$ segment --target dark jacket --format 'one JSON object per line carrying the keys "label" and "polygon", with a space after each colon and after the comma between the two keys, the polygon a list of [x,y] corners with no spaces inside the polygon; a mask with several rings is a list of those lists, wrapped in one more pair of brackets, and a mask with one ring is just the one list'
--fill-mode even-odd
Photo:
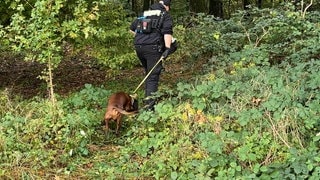
{"label": "dark jacket", "polygon": [[[164,44],[164,35],[167,34],[173,34],[173,22],[171,17],[169,13],[166,12],[165,8],[162,4],[158,3],[156,3],[150,6],[150,10],[160,10],[164,12],[163,22],[161,26],[160,24],[160,31],[155,31],[149,34],[140,33],[136,33],[134,41],[135,46],[136,45],[155,45]],[[138,20],[135,20],[131,25],[129,30],[136,31]]]}

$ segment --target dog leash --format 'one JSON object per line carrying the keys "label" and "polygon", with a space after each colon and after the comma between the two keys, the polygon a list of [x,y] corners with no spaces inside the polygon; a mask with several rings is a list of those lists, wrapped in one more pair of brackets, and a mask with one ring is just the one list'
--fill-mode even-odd
{"label": "dog leash", "polygon": [[149,72],[137,87],[133,92],[134,95],[136,92],[141,86],[152,72],[155,68],[164,58],[161,56],[161,57],[158,61]]}

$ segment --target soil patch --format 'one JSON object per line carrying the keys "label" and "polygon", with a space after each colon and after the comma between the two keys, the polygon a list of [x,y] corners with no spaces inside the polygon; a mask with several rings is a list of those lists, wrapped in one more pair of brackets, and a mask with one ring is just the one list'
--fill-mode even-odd
{"label": "soil patch", "polygon": [[[62,61],[59,66],[54,72],[54,77],[55,93],[62,95],[67,95],[70,93],[80,90],[86,84],[90,84],[98,86],[110,84],[110,82],[115,83],[122,83],[127,82],[134,89],[140,82],[143,78],[143,70],[140,66],[129,70],[121,70],[120,72],[110,75],[109,71],[96,65],[94,59],[82,56],[70,58]],[[0,61],[0,89],[8,89],[14,95],[19,95],[25,98],[31,98],[35,96],[46,97],[48,94],[47,83],[39,78],[45,66],[36,62],[25,62],[22,57],[9,55],[5,55],[1,54]],[[196,65],[198,67],[191,67],[187,62],[181,63],[170,59],[164,62],[165,71],[161,74],[161,83],[164,83],[168,85],[173,85],[184,79],[190,79],[193,75],[196,69],[200,69],[200,64]]]}

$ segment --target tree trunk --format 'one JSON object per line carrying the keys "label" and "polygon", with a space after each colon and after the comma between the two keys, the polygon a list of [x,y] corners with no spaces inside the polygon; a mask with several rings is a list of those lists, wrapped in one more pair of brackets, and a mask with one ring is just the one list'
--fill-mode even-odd
{"label": "tree trunk", "polygon": [[[131,10],[134,12],[136,12],[135,5],[135,0],[132,0],[131,3]],[[128,4],[130,4],[130,0],[128,0]]]}
{"label": "tree trunk", "polygon": [[[132,3],[131,4],[132,11],[135,12],[136,15],[139,15],[140,11],[141,11],[139,7],[139,2],[138,4],[137,0],[131,0]],[[129,2],[130,0],[127,1]]]}
{"label": "tree trunk", "polygon": [[197,13],[207,13],[208,9],[207,5],[206,1],[207,2],[206,0],[190,0],[189,3],[189,8],[190,12]]}
{"label": "tree trunk", "polygon": [[209,14],[216,16],[214,17],[218,17],[222,18],[224,17],[223,12],[223,4],[221,0],[210,0],[209,3]]}
{"label": "tree trunk", "polygon": [[48,65],[47,63],[48,67],[48,80],[47,84],[48,83],[50,100],[51,100],[53,106],[55,107],[56,101],[56,99],[54,93],[53,77],[52,67],[51,60],[51,56],[49,59]]}
{"label": "tree trunk", "polygon": [[257,6],[260,10],[262,7],[262,0],[257,0]]}
{"label": "tree trunk", "polygon": [[243,9],[246,10],[248,9],[248,5],[250,5],[250,0],[243,0]]}
{"label": "tree trunk", "polygon": [[151,0],[144,0],[143,3],[143,11],[148,10],[151,4]]}

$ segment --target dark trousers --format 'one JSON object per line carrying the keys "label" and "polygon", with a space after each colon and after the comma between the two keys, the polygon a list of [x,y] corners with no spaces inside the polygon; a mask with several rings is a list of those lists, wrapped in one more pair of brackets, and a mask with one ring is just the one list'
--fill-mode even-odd
{"label": "dark trousers", "polygon": [[[135,47],[137,55],[142,65],[145,70],[145,74],[146,76],[153,67],[154,67],[161,57],[162,53],[158,51],[160,50],[159,49],[157,45],[136,45]],[[147,98],[155,92],[158,90],[159,81],[162,68],[162,62],[160,62],[151,73],[148,77],[145,82],[145,96],[147,99],[145,104],[149,105],[152,109],[155,103],[155,100],[151,98]]]}

